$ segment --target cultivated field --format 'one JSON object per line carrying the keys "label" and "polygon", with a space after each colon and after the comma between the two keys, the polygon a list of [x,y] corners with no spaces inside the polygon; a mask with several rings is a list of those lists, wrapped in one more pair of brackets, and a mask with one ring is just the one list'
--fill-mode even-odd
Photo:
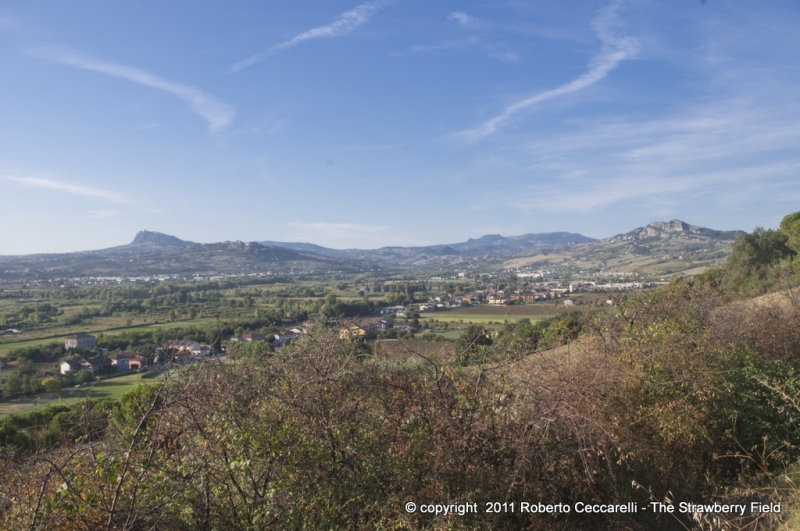
{"label": "cultivated field", "polygon": [[80,326],[74,327],[72,333],[61,335],[51,335],[23,340],[19,340],[20,336],[25,336],[29,334],[21,334],[13,337],[17,340],[10,340],[13,336],[5,336],[6,343],[0,338],[0,359],[10,350],[19,348],[36,346],[55,342],[59,343],[63,343],[67,336],[79,332],[84,332],[92,334],[102,333],[108,336],[118,335],[123,332],[130,331],[140,331],[144,330],[180,328],[192,326],[204,326],[215,322],[214,318],[201,318],[199,319],[147,324],[135,326],[118,328],[105,328]]}
{"label": "cultivated field", "polygon": [[480,314],[476,313],[466,314],[458,314],[450,312],[443,312],[435,314],[422,314],[425,316],[420,318],[421,322],[427,321],[432,323],[477,324],[487,324],[500,322],[501,323],[506,320],[513,321],[524,319],[528,319],[532,321],[540,320],[546,318],[546,316],[519,315],[503,314]]}
{"label": "cultivated field", "polygon": [[534,321],[539,320],[562,313],[568,309],[559,300],[558,304],[553,302],[534,304],[499,306],[482,305],[477,307],[461,308],[453,310],[420,314],[420,321],[426,321],[435,323],[476,324],[484,324],[502,322],[507,320],[512,321],[527,319]]}
{"label": "cultivated field", "polygon": [[465,308],[461,308],[447,312],[446,313],[457,315],[480,315],[503,316],[507,315],[514,318],[544,316],[553,316],[568,309],[563,305],[563,301],[551,302],[517,305],[483,305],[475,307]]}
{"label": "cultivated field", "polygon": [[0,417],[11,414],[28,412],[41,407],[59,404],[67,405],[75,403],[86,398],[100,399],[107,398],[117,399],[125,393],[139,385],[154,380],[142,380],[140,373],[131,374],[99,381],[85,387],[63,389],[58,393],[46,393],[35,396],[9,400],[0,402]]}

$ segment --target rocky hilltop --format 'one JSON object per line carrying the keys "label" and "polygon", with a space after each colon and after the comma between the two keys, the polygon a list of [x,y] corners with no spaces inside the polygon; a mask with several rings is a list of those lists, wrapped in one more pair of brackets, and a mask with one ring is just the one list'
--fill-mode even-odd
{"label": "rocky hilltop", "polygon": [[130,245],[135,246],[169,247],[185,247],[193,245],[195,244],[192,242],[182,240],[174,236],[154,231],[143,230],[138,232]]}
{"label": "rocky hilltop", "polygon": [[520,267],[548,269],[561,268],[571,268],[578,272],[597,272],[608,271],[634,273],[652,277],[667,277],[682,273],[695,274],[720,264],[729,256],[735,239],[746,233],[742,231],[721,231],[693,225],[676,219],[667,222],[655,221],[626,233],[587,243],[583,243],[542,252],[519,255],[505,263],[505,267],[516,268]]}
{"label": "rocky hilltop", "polygon": [[700,236],[714,240],[733,240],[737,237],[745,233],[742,231],[720,231],[698,226],[692,225],[678,219],[674,219],[668,222],[658,221],[653,221],[645,227],[635,229],[623,236],[631,236],[637,239],[660,238],[668,238],[674,236]]}

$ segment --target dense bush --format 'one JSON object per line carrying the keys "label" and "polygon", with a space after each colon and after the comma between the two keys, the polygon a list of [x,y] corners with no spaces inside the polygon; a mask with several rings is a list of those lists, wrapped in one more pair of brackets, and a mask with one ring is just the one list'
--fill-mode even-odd
{"label": "dense bush", "polygon": [[449,340],[445,336],[431,332],[427,332],[423,333],[414,335],[414,339],[422,341],[435,342],[446,342]]}
{"label": "dense bush", "polygon": [[0,419],[0,447],[7,446],[12,446],[26,450],[34,450],[37,446],[37,441],[43,440],[43,432],[49,428],[51,422],[56,415],[71,410],[66,406],[50,406],[41,410],[29,413],[13,415]]}
{"label": "dense bush", "polygon": [[28,360],[24,360],[18,364],[16,369],[6,375],[2,384],[2,398],[14,398],[23,395],[33,394],[42,390],[41,384],[41,380],[37,375],[37,368]]}
{"label": "dense bush", "polygon": [[574,310],[555,317],[540,320],[534,323],[526,318],[515,321],[506,321],[498,334],[498,340],[503,347],[505,351],[526,353],[532,350],[552,348],[564,345],[578,338],[584,328],[585,322],[590,319],[591,314],[585,314],[579,311]]}
{"label": "dense bush", "polygon": [[269,355],[275,351],[275,349],[272,343],[267,341],[257,341],[250,343],[230,343],[227,347],[227,355],[236,359],[250,359],[257,360]]}
{"label": "dense bush", "polygon": [[776,285],[781,272],[791,261],[796,253],[787,245],[788,236],[781,231],[765,230],[758,227],[753,233],[742,236],[735,241],[731,256],[725,269],[726,273],[725,283],[727,288],[742,295],[755,295],[767,292]]}

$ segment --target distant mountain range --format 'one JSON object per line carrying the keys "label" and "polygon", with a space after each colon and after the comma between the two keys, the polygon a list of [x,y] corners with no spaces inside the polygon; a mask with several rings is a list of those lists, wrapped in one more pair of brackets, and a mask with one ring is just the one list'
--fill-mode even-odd
{"label": "distant mountain range", "polygon": [[654,222],[643,228],[602,240],[596,240],[579,234],[563,232],[530,234],[515,236],[488,235],[458,243],[415,247],[386,247],[372,250],[352,249],[339,250],[302,242],[229,242],[202,244],[186,241],[170,235],[146,230],[138,233],[130,244],[101,250],[73,253],[0,256],[0,279],[51,278],[98,276],[208,275],[298,271],[334,271],[349,272],[379,268],[391,269],[451,265],[456,266],[501,264],[505,259],[535,264],[537,257],[557,253],[566,256],[599,257],[618,254],[620,246],[629,246],[628,252],[650,255],[668,243],[671,250],[709,247],[712,242],[717,257],[728,252],[733,241],[742,231],[717,231],[673,220],[669,222]]}
{"label": "distant mountain range", "polygon": [[249,273],[282,273],[293,270],[302,271],[358,271],[362,264],[350,261],[310,256],[288,249],[264,246],[257,243],[231,242],[200,244],[181,240],[177,237],[150,231],[139,232],[131,244],[99,250],[83,252],[0,257],[0,279],[59,278],[68,278],[108,276],[126,276],[133,277],[163,275],[225,275]]}
{"label": "distant mountain range", "polygon": [[324,257],[364,261],[370,263],[383,263],[404,266],[422,266],[440,262],[444,259],[457,257],[470,258],[492,255],[507,255],[544,249],[557,248],[596,240],[579,234],[563,232],[550,233],[528,234],[518,236],[504,237],[500,235],[486,235],[480,238],[458,243],[415,247],[400,247],[396,246],[370,250],[354,249],[339,250],[308,243],[264,241],[258,243],[266,246],[279,247]]}

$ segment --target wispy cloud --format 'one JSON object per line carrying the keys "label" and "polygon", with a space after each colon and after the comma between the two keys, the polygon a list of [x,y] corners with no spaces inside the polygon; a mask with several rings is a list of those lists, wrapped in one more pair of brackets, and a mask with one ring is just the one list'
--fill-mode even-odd
{"label": "wispy cloud", "polygon": [[[743,187],[752,187],[757,179],[781,179],[796,175],[800,164],[774,163],[765,163],[741,168],[704,171],[688,174],[666,176],[648,166],[640,168],[644,170],[651,169],[650,173],[632,175],[606,180],[600,185],[587,185],[576,190],[568,196],[564,194],[545,204],[532,200],[527,206],[524,199],[515,206],[524,209],[537,209],[552,212],[587,212],[603,210],[614,205],[639,202],[638,208],[649,210],[660,204],[667,204],[678,210],[682,203],[699,200],[702,196],[707,196],[706,204],[729,202],[732,195],[737,195]],[[748,194],[737,201],[745,204],[753,199],[755,190],[751,188]]]}
{"label": "wispy cloud", "polygon": [[573,124],[574,130],[534,136],[520,146],[503,146],[492,160],[493,170],[500,163],[508,173],[517,173],[526,176],[510,197],[506,189],[486,199],[476,209],[493,209],[497,204],[527,212],[546,212],[558,214],[625,211],[668,212],[672,216],[685,212],[745,209],[778,202],[787,197],[797,197],[797,175],[800,170],[800,125],[797,118],[798,112],[784,105],[789,96],[765,102],[751,96],[755,100],[734,98],[706,104],[693,104],[668,116],[648,120],[609,118],[581,120]]}
{"label": "wispy cloud", "polygon": [[290,39],[275,45],[264,51],[238,62],[231,67],[231,72],[236,72],[255,64],[278,52],[291,48],[304,41],[321,38],[335,37],[347,34],[369,21],[370,17],[376,12],[389,4],[387,0],[380,0],[372,2],[365,3],[341,14],[330,24],[323,26],[317,27],[297,35]]}
{"label": "wispy cloud", "polygon": [[7,175],[5,176],[0,176],[1,180],[13,182],[26,187],[44,189],[109,201],[121,204],[133,204],[135,201],[119,193],[88,186],[69,183],[46,177],[20,176]]}
{"label": "wispy cloud", "polygon": [[231,123],[236,113],[232,106],[201,90],[191,86],[173,82],[138,68],[108,62],[88,57],[56,50],[37,50],[30,53],[34,56],[54,61],[59,63],[124,79],[150,87],[168,92],[189,104],[193,111],[207,121],[210,132],[216,132],[222,130]]}
{"label": "wispy cloud", "polygon": [[452,12],[448,15],[448,19],[456,21],[462,26],[467,27],[474,27],[477,22],[476,18],[466,13],[462,12]]}
{"label": "wispy cloud", "polygon": [[479,140],[494,133],[514,116],[524,110],[544,101],[581,90],[595,84],[603,79],[624,60],[632,58],[638,51],[639,45],[636,39],[618,34],[616,30],[619,23],[617,14],[625,0],[616,0],[610,5],[599,11],[593,20],[592,25],[598,38],[602,44],[601,52],[590,63],[588,71],[569,82],[554,89],[544,91],[508,106],[499,114],[476,128],[458,133],[455,136],[468,140]]}

